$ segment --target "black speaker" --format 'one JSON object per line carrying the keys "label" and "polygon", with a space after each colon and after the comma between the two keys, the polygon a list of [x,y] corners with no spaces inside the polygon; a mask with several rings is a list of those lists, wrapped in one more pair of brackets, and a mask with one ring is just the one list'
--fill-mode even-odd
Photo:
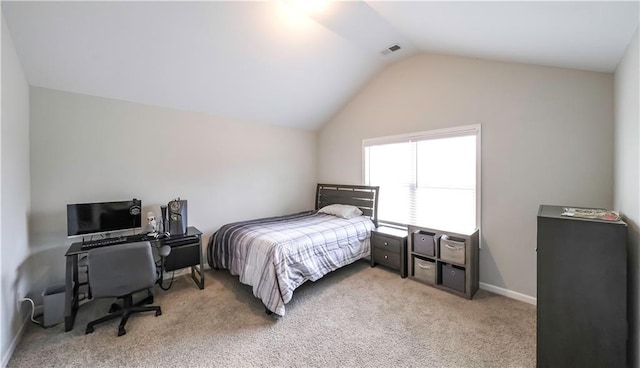
{"label": "black speaker", "polygon": [[169,202],[167,206],[168,208],[168,221],[169,225],[167,229],[171,235],[178,235],[185,234],[187,229],[187,201],[179,198]]}
{"label": "black speaker", "polygon": [[161,205],[162,226],[162,232],[168,232],[168,227],[167,206],[165,205]]}
{"label": "black speaker", "polygon": [[129,210],[130,215],[135,216],[140,215],[141,211],[141,201],[136,199],[137,198],[133,198],[132,203],[132,205]]}

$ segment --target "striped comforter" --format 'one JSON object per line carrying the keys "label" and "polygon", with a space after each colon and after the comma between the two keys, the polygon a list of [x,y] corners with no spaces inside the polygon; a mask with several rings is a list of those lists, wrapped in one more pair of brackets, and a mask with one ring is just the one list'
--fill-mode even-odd
{"label": "striped comforter", "polygon": [[268,218],[228,224],[222,227],[210,237],[207,252],[208,262],[211,268],[229,269],[231,274],[238,276],[241,283],[253,286],[253,295],[260,298],[267,309],[281,316],[285,315],[285,304],[290,301],[296,288],[308,280],[315,281],[328,273],[369,255],[370,251],[370,234],[375,224],[367,217],[362,216],[347,220],[335,216],[309,211],[286,216]]}

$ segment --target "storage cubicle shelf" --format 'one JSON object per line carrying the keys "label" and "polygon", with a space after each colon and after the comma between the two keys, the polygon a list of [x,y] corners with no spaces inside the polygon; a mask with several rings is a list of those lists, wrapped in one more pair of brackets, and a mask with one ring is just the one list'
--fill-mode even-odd
{"label": "storage cubicle shelf", "polygon": [[479,231],[476,230],[468,234],[457,233],[416,226],[408,225],[408,237],[407,266],[409,278],[471,300],[479,288]]}

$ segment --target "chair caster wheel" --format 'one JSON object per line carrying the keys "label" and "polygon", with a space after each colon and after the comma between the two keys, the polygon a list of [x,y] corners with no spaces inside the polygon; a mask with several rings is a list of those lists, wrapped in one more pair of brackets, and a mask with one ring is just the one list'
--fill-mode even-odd
{"label": "chair caster wheel", "polygon": [[94,328],[89,326],[88,326],[85,331],[85,334],[93,333],[94,332]]}
{"label": "chair caster wheel", "polygon": [[126,334],[126,330],[123,328],[119,328],[118,332],[118,336],[121,336]]}
{"label": "chair caster wheel", "polygon": [[162,315],[162,314],[161,310],[159,310],[155,312],[155,315],[156,317]]}

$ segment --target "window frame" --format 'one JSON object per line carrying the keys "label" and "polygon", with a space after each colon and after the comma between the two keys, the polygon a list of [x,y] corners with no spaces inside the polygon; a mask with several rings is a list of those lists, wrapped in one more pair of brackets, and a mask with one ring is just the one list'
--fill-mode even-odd
{"label": "window frame", "polygon": [[[367,138],[362,140],[361,155],[361,183],[366,186],[366,147],[370,146],[397,143],[405,143],[433,139],[457,137],[462,136],[475,135],[476,139],[476,212],[475,216],[476,222],[476,229],[480,229],[482,221],[481,217],[482,189],[481,173],[482,169],[481,148],[481,124],[469,125],[424,131],[412,133],[379,137],[375,138]],[[408,224],[402,224],[380,220],[381,225],[390,225],[394,227],[406,228]]]}

